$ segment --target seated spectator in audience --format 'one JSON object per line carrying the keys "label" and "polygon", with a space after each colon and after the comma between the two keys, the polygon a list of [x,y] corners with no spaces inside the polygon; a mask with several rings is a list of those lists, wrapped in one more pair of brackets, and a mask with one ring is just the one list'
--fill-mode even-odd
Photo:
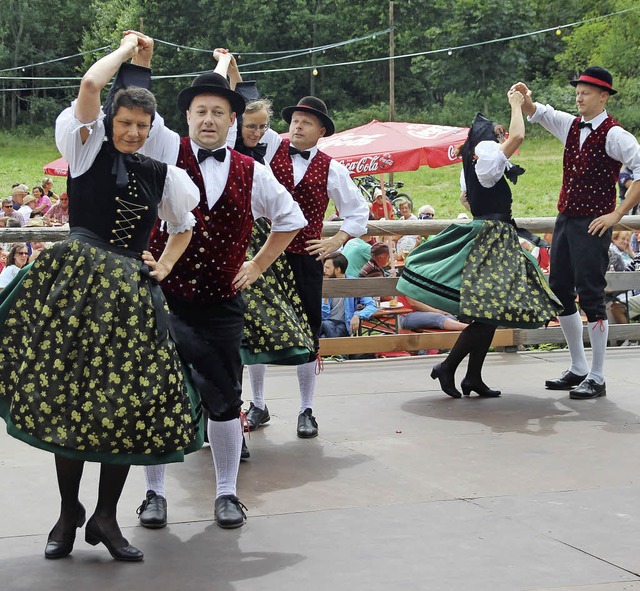
{"label": "seated spectator in audience", "polygon": [[36,198],[32,196],[26,196],[23,201],[23,204],[17,212],[21,215],[24,221],[24,225],[26,225],[27,221],[33,216],[36,202]]}
{"label": "seated spectator in audience", "polygon": [[33,262],[41,253],[46,247],[46,243],[42,242],[31,242],[26,244],[30,252],[29,259],[29,263]]}
{"label": "seated spectator in audience", "polygon": [[435,210],[432,205],[425,204],[419,208],[418,212],[418,216],[417,216],[419,220],[427,220],[435,218]]}
{"label": "seated spectator in audience", "polygon": [[13,206],[14,210],[19,210],[23,206],[23,202],[29,193],[29,190],[27,186],[23,184],[15,184],[12,188],[11,194]]}
{"label": "seated spectator in audience", "polygon": [[5,288],[18,273],[29,261],[29,251],[27,245],[24,243],[15,243],[8,254],[5,268],[0,273],[0,291]]}
{"label": "seated spectator in audience", "polygon": [[0,272],[6,267],[7,252],[4,247],[4,245],[0,244]]}
{"label": "seated spectator in audience", "polygon": [[[394,256],[395,260],[401,261],[405,259],[408,254],[420,243],[421,237],[417,235],[403,235],[394,238]],[[400,220],[404,220],[406,221],[419,219],[412,212],[411,205],[408,200],[403,199],[398,202],[398,207],[401,214]],[[425,207],[423,205],[421,209]]]}
{"label": "seated spectator in audience", "polygon": [[543,273],[549,273],[550,265],[550,253],[553,236],[553,232],[547,232],[549,233],[544,233],[543,238],[549,245],[548,247],[537,247],[532,251],[532,255],[536,258]]}
{"label": "seated spectator in audience", "polygon": [[399,316],[399,328],[406,330],[432,329],[459,331],[463,330],[469,325],[459,321],[452,315],[432,307],[407,296],[399,295],[397,299],[402,306],[413,309],[415,311]]}
{"label": "seated spectator in audience", "polygon": [[[24,226],[24,220],[23,216],[19,212],[14,209],[12,199],[8,198],[2,200],[1,207],[2,211],[0,214],[0,218],[13,219],[18,222],[18,226]],[[4,227],[10,227],[5,221]]]}
{"label": "seated spectator in audience", "polygon": [[57,203],[51,207],[45,216],[45,219],[47,223],[55,225],[68,223],[69,219],[69,214],[68,209],[69,199],[67,193],[65,192],[60,194],[58,203]]}
{"label": "seated spectator in audience", "polygon": [[[361,320],[369,318],[378,310],[374,301],[371,297],[361,296],[362,297],[339,298],[323,298],[322,313],[322,322],[319,334],[320,338],[340,337],[357,334],[359,329]],[[345,274],[349,263],[345,256],[341,253],[333,253],[326,258],[323,265],[324,278],[352,278]]]}
{"label": "seated spectator in audience", "polygon": [[614,231],[612,234],[612,241],[609,250],[609,266],[610,270],[619,271],[624,271],[625,269],[634,258],[634,254],[630,246],[631,231]]}
{"label": "seated spectator in audience", "polygon": [[390,260],[390,250],[387,244],[381,243],[375,243],[371,248],[371,253],[369,261],[362,267],[358,276],[361,278],[367,278],[384,277],[388,275],[383,268],[388,267]]}
{"label": "seated spectator in audience", "polygon": [[52,204],[56,203],[59,198],[57,194],[53,191],[53,182],[51,178],[44,178],[42,184],[42,186],[45,192],[46,196],[50,199]]}
{"label": "seated spectator in audience", "polygon": [[52,204],[51,200],[46,194],[44,188],[40,186],[35,186],[32,190],[32,195],[36,200],[34,211],[36,214],[40,214],[44,215],[51,208]]}
{"label": "seated spectator in audience", "polygon": [[360,271],[370,258],[371,254],[371,244],[365,241],[366,236],[359,238],[352,238],[346,242],[342,249],[342,254],[348,259],[348,267],[346,271],[347,276],[357,277],[359,275]]}
{"label": "seated spectator in audience", "polygon": [[378,186],[373,192],[374,201],[371,207],[371,211],[374,220],[386,219],[387,220],[394,220],[394,215],[392,203],[387,198],[382,190]]}

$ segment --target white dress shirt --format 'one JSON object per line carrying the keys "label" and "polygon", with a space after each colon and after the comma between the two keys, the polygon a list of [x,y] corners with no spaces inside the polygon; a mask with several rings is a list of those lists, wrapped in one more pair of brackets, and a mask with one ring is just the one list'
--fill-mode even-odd
{"label": "white dress shirt", "polygon": [[[346,167],[332,158],[329,168],[327,186],[327,194],[334,203],[343,221],[340,229],[354,237],[358,237],[366,233],[369,216],[369,209],[364,198],[352,180]],[[309,149],[310,156],[307,160],[298,155],[292,156],[294,179],[294,185],[298,184],[302,179],[313,157],[317,154],[318,148],[315,146]],[[282,143],[282,137],[270,128],[265,134],[261,141],[267,144],[266,161],[270,162]]]}
{"label": "white dress shirt", "polygon": [[[56,144],[60,152],[69,164],[69,173],[72,177],[76,178],[88,171],[100,151],[106,138],[105,133],[104,120],[105,114],[101,109],[98,117],[95,121],[88,123],[82,123],[74,115],[75,100],[71,107],[64,110],[57,118],[55,129]],[[158,208],[158,216],[167,223],[167,229],[170,234],[181,233],[195,226],[195,218],[191,212],[199,203],[199,190],[184,171],[174,166],[168,166],[163,193]],[[89,130],[89,136],[83,145],[80,135],[80,131],[84,126]]]}
{"label": "white dress shirt", "polygon": [[[271,230],[275,232],[287,232],[302,229],[307,223],[299,206],[284,187],[279,184],[269,169],[255,161],[251,200],[253,218],[267,217],[271,222]],[[180,148],[180,136],[165,126],[163,118],[157,113],[153,123],[152,133],[140,153],[165,162],[177,162]],[[208,205],[211,209],[220,198],[228,180],[231,162],[229,152],[222,163],[211,156],[199,164],[203,178]],[[200,147],[191,139],[191,146],[196,157]]]}
{"label": "white dress shirt", "polygon": [[[640,177],[640,145],[633,135],[619,126],[613,126],[607,134],[605,148],[606,153],[615,160],[626,165],[633,170],[635,179]],[[527,118],[531,123],[538,123],[565,144],[571,126],[576,117],[568,113],[556,110],[549,105],[543,105],[535,102],[536,111],[533,115]],[[606,120],[607,114],[606,110],[589,121],[594,130]],[[580,130],[580,148],[591,131],[587,126]]]}
{"label": "white dress shirt", "polygon": [[[478,158],[476,162],[476,174],[481,185],[485,188],[492,188],[513,165],[507,158],[505,154],[500,150],[500,144],[494,141],[486,140],[478,143],[475,149],[475,154]],[[466,192],[466,184],[464,176],[464,170],[461,170],[460,177],[461,190]]]}

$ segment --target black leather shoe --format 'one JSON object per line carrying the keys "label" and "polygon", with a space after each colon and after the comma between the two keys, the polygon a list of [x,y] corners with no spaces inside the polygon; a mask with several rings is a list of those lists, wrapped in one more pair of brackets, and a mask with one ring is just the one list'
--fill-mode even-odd
{"label": "black leather shoe", "polygon": [[215,500],[214,512],[217,525],[222,528],[227,529],[233,529],[243,526],[247,518],[245,512],[246,508],[235,495],[222,495]]}
{"label": "black leather shoe", "polygon": [[240,459],[242,460],[246,460],[250,458],[250,452],[246,444],[245,438],[243,434],[241,453]]}
{"label": "black leather shoe", "polygon": [[471,392],[476,392],[481,397],[497,397],[501,396],[501,391],[492,389],[485,384],[482,380],[474,380],[465,377],[461,383],[462,392],[464,396],[469,396]]}
{"label": "black leather shoe", "polygon": [[116,546],[107,536],[102,530],[93,516],[87,523],[85,530],[85,539],[87,543],[94,546],[100,543],[104,544],[113,558],[117,560],[134,562],[143,560],[144,556],[140,550],[129,544],[126,539],[122,538],[123,544]]}
{"label": "black leather shoe", "polygon": [[269,422],[270,418],[269,412],[267,406],[263,409],[257,408],[251,401],[249,409],[246,414],[245,424],[248,430],[252,431],[258,428],[259,426]]}
{"label": "black leather shoe", "polygon": [[455,388],[454,374],[446,372],[441,363],[433,366],[431,373],[431,378],[439,380],[442,391],[453,398],[461,398],[462,394]]}
{"label": "black leather shoe", "polygon": [[585,379],[587,375],[577,375],[567,369],[560,378],[553,379],[545,381],[545,388],[552,390],[570,390],[582,383]]}
{"label": "black leather shoe", "polygon": [[585,379],[579,386],[571,391],[569,395],[571,399],[591,399],[606,396],[606,383],[600,384],[591,379]]}
{"label": "black leather shoe", "polygon": [[313,438],[318,436],[318,424],[315,418],[312,414],[312,409],[307,408],[303,413],[299,414],[297,425],[297,436],[300,438]]}
{"label": "black leather shoe", "polygon": [[[45,557],[48,559],[56,559],[66,557],[72,552],[76,536],[75,529],[72,536],[69,540],[61,541],[52,540],[50,532],[45,549]],[[78,515],[76,524],[76,528],[80,528],[84,525],[86,518],[86,511],[83,505],[79,503],[78,506]]]}
{"label": "black leather shoe", "polygon": [[159,529],[167,526],[167,502],[165,497],[158,495],[150,489],[146,494],[146,498],[136,511],[139,517],[140,524],[144,527],[152,529]]}

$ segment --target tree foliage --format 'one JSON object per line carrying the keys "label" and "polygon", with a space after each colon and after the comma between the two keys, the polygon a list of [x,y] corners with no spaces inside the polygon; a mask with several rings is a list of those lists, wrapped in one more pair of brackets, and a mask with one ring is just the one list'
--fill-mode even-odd
{"label": "tree foliage", "polygon": [[[13,128],[20,125],[49,126],[55,116],[77,92],[78,78],[103,52],[57,61],[50,60],[106,46],[117,47],[123,30],[142,27],[157,40],[154,58],[154,88],[161,110],[169,124],[183,131],[184,119],[176,110],[175,99],[180,89],[190,84],[196,73],[213,68],[211,52],[179,49],[174,45],[211,50],[217,46],[227,47],[238,55],[238,62],[247,79],[256,79],[262,94],[272,97],[277,111],[312,92],[326,101],[341,127],[363,123],[368,117],[388,118],[389,106],[389,34],[313,53],[306,49],[364,36],[389,27],[389,3],[385,0],[356,3],[345,0],[281,0],[277,2],[202,0],[91,0],[81,5],[71,0],[0,0],[0,127]],[[579,25],[526,37],[530,31],[549,28],[634,7],[638,0],[531,0],[527,3],[510,0],[456,0],[401,0],[394,3],[395,56],[434,52],[395,60],[395,118],[466,125],[477,109],[498,117],[508,112],[505,94],[512,81],[525,80],[539,93],[559,101],[558,106],[572,109],[572,97],[566,81],[590,63],[611,68],[620,91],[618,103],[630,125],[640,129],[640,118],[632,107],[640,97],[636,34],[640,20],[640,10]],[[299,55],[288,57],[273,53],[301,49]],[[49,77],[53,80],[32,80],[27,77]]]}

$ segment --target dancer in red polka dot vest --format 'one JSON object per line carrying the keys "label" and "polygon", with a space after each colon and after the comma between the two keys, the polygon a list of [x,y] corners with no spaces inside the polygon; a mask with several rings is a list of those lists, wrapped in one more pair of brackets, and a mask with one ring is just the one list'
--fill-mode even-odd
{"label": "dancer in red polka dot vest", "polygon": [[[318,424],[312,412],[316,383],[316,358],[318,347],[318,334],[322,320],[322,302],[323,258],[340,249],[350,237],[356,237],[365,233],[369,210],[361,194],[351,179],[346,168],[318,149],[317,143],[320,138],[332,135],[335,129],[324,101],[310,95],[302,99],[294,106],[286,107],[281,114],[289,126],[289,139],[284,139],[272,130],[267,131],[262,139],[267,145],[266,158],[275,176],[299,204],[308,223],[290,244],[285,253],[293,271],[296,290],[299,294],[313,333],[316,347],[308,362],[296,366],[300,392],[300,404],[297,425],[297,437],[312,438],[318,436]],[[248,367],[252,393],[252,403],[247,414],[249,429],[255,429],[269,417],[264,398],[265,365],[256,364]],[[333,201],[343,221],[340,231],[333,237],[321,239],[323,221],[330,199]]]}
{"label": "dancer in red polka dot vest", "polygon": [[[523,111],[531,122],[540,124],[564,143],[563,181],[558,204],[559,213],[554,229],[550,263],[550,286],[565,308],[559,320],[571,354],[571,366],[561,377],[545,381],[546,388],[554,390],[571,390],[570,399],[591,399],[606,395],[604,364],[608,334],[608,324],[605,306],[606,273],[613,226],[640,201],[640,183],[636,180],[630,187],[623,202],[616,207],[616,184],[622,162],[631,167],[636,178],[640,178],[640,146],[634,136],[622,128],[606,111],[606,105],[611,95],[616,94],[611,73],[602,67],[589,67],[576,79],[569,81],[576,90],[576,104],[580,116],[576,117],[532,101],[530,90],[521,82],[511,87],[526,96]],[[587,317],[592,351],[592,363],[589,369],[584,350],[582,321],[576,306],[576,292],[581,307]]]}
{"label": "dancer in red polka dot vest", "polygon": [[[159,113],[154,120],[153,140],[147,148],[147,154],[185,169],[200,191],[200,202],[193,212],[195,216],[194,238],[183,258],[183,264],[174,266],[172,281],[161,284],[171,311],[172,329],[180,355],[191,371],[191,376],[209,416],[207,430],[216,476],[215,519],[221,528],[237,528],[244,524],[246,517],[235,490],[244,435],[240,421],[242,368],[240,350],[246,306],[240,292],[250,286],[281,253],[306,223],[299,206],[268,168],[226,146],[228,130],[246,107],[241,95],[230,89],[226,76],[230,55],[213,56],[219,61],[215,71],[202,74],[178,95],[178,108],[187,118],[189,137],[182,138],[165,126]],[[140,524],[151,528],[163,527],[167,521],[164,466],[145,469],[147,496],[139,510]],[[252,261],[245,261],[254,218],[267,217],[272,223],[270,236]],[[153,43],[147,36],[149,50],[135,59],[134,66],[149,68]],[[160,227],[153,237],[150,249],[159,248],[167,237]]]}

